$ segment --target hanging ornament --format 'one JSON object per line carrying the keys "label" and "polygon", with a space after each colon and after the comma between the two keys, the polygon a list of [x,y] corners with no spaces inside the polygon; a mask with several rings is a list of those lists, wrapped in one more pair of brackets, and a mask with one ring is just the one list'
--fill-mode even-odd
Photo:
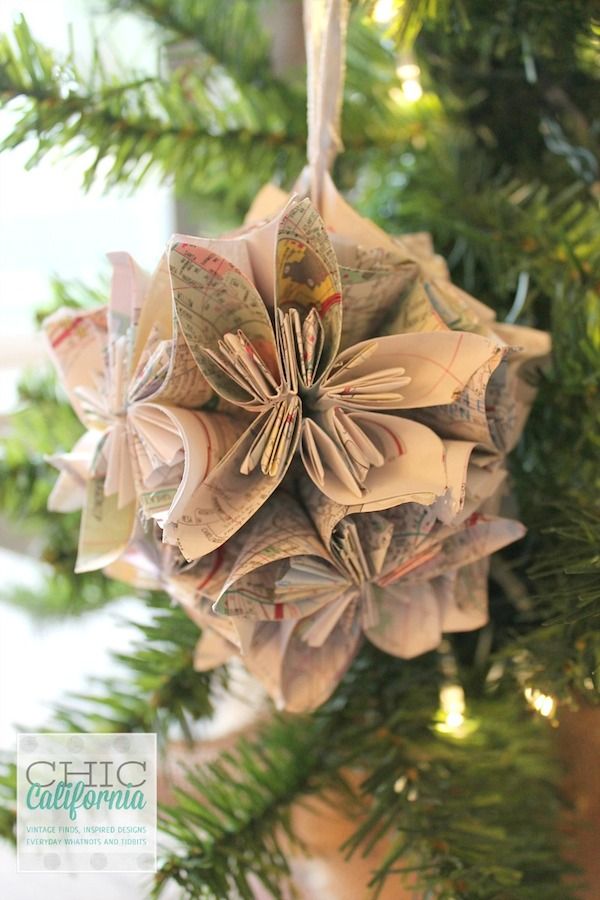
{"label": "hanging ornament", "polygon": [[270,184],[259,193],[241,230],[219,239],[175,235],[151,280],[124,255],[118,255],[109,307],[82,314],[58,312],[46,325],[53,356],[72,403],[87,430],[72,452],[54,459],[62,473],[52,498],[54,508],[84,507],[78,569],[104,567],[110,576],[167,590],[202,629],[194,664],[204,670],[239,655],[280,707],[300,712],[316,708],[331,694],[365,638],[386,652],[406,659],[438,646],[443,633],[480,628],[487,620],[487,576],[490,554],[522,536],[523,526],[499,514],[506,455],[518,440],[535,394],[528,372],[550,350],[547,336],[532,329],[497,323],[493,311],[452,284],[445,261],[434,253],[428,234],[391,236],[359,214],[340,196],[329,173],[342,144],[340,130],[348,4],[342,0],[307,0],[304,5],[308,80],[308,163],[290,196]]}

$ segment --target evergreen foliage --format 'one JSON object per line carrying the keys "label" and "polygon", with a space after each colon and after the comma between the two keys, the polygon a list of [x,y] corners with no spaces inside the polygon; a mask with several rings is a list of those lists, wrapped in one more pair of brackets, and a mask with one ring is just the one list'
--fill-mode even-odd
{"label": "evergreen foliage", "polygon": [[0,837],[13,842],[15,838],[14,831],[16,816],[15,806],[16,802],[16,765],[11,762],[6,762],[2,761],[0,764]]}
{"label": "evergreen foliage", "polygon": [[178,727],[187,740],[192,740],[191,723],[211,716],[213,711],[212,695],[213,685],[227,683],[226,672],[198,673],[193,669],[193,655],[198,636],[198,629],[178,605],[172,605],[167,596],[155,591],[146,598],[153,616],[148,623],[129,622],[140,632],[129,653],[112,653],[117,676],[113,678],[92,680],[88,692],[69,695],[68,702],[55,708],[53,719],[54,730],[80,732],[156,732],[163,741]]}
{"label": "evergreen foliage", "polygon": [[189,898],[252,897],[252,878],[259,880],[278,899],[289,872],[289,855],[281,848],[296,837],[290,830],[290,806],[323,792],[337,807],[346,808],[359,825],[344,849],[349,857],[384,842],[387,851],[371,882],[374,897],[387,878],[409,873],[420,896],[523,900],[543,897],[565,900],[571,895],[561,879],[567,870],[558,853],[557,835],[548,834],[547,820],[559,808],[552,781],[557,776],[546,723],[531,718],[514,692],[482,694],[469,707],[470,726],[463,738],[439,733],[435,728],[441,679],[434,654],[408,664],[390,658],[369,647],[357,661],[331,701],[309,719],[287,717],[268,722],[251,740],[243,739],[216,763],[190,772],[187,789],[177,792],[176,802],[165,811],[165,830],[186,850],[167,853],[158,877],[157,890],[173,879]]}

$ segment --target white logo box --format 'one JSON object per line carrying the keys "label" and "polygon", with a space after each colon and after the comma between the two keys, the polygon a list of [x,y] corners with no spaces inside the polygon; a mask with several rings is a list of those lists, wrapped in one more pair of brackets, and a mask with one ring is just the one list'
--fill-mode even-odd
{"label": "white logo box", "polygon": [[17,871],[22,872],[156,872],[157,792],[157,758],[156,733],[110,734],[88,733],[21,733],[17,739]]}

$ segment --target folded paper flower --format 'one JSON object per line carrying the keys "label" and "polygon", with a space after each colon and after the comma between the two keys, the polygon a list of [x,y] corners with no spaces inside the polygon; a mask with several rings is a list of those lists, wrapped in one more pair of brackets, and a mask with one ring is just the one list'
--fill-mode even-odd
{"label": "folded paper flower", "polygon": [[328,173],[341,146],[340,125],[348,3],[307,3],[304,10],[307,55],[308,163],[291,198],[270,185],[259,193],[244,228],[224,238],[176,237],[151,281],[124,255],[114,255],[115,275],[108,309],[82,313],[60,312],[46,324],[53,355],[69,397],[87,431],[71,452],[54,459],[62,472],[51,500],[56,508],[83,508],[78,570],[104,566],[108,574],[144,587],[164,587],[202,629],[194,664],[203,670],[239,654],[280,706],[295,711],[313,710],[331,694],[365,636],[380,649],[405,659],[436,647],[443,632],[479,628],[487,619],[487,569],[491,553],[522,536],[522,525],[497,515],[506,454],[519,439],[534,393],[526,370],[549,350],[547,337],[530,329],[497,324],[492,310],[452,285],[444,259],[434,254],[428,235],[390,236],[356,212],[341,198]]}
{"label": "folded paper flower", "polygon": [[[487,620],[487,563],[490,554],[521,537],[525,530],[520,523],[493,515],[467,511],[467,516],[451,526],[439,522],[432,508],[410,502],[381,512],[352,514],[305,483],[301,492],[304,505],[282,491],[269,499],[240,537],[238,556],[224,567],[228,577],[216,576],[214,559],[212,581],[205,569],[202,588],[198,570],[191,567],[185,604],[205,630],[196,655],[196,667],[205,669],[235,653],[238,645],[247,668],[256,675],[280,706],[300,713],[317,707],[331,694],[353,657],[363,634],[383,651],[406,659],[437,647],[444,632],[465,631],[481,627]],[[206,595],[219,598],[211,608]],[[226,633],[218,619],[229,622]]]}
{"label": "folded paper flower", "polygon": [[113,273],[109,306],[90,311],[60,310],[46,320],[45,329],[52,357],[74,409],[87,430],[71,452],[50,459],[62,471],[50,499],[50,507],[62,511],[83,505],[77,572],[104,567],[118,559],[133,538],[139,508],[144,516],[161,518],[175,508],[237,439],[243,424],[222,413],[196,410],[212,398],[212,390],[193,361],[173,315],[168,272],[164,258],[152,278],[148,279],[127,254],[111,254]]}
{"label": "folded paper flower", "polygon": [[[254,416],[244,434],[198,486],[178,519],[170,513],[164,524],[165,541],[177,544],[186,558],[193,561],[221,545],[254,515],[282,481],[296,454],[316,487],[331,500],[366,510],[384,509],[410,501],[429,504],[449,492],[459,498],[464,490],[464,473],[474,443],[455,441],[449,447],[434,431],[411,418],[415,411],[451,404],[477,377],[479,393],[506,351],[497,339],[456,331],[390,333],[371,336],[340,351],[344,329],[345,295],[333,247],[317,213],[308,200],[289,204],[280,216],[271,257],[275,259],[272,322],[267,305],[250,278],[219,252],[198,243],[174,242],[170,254],[173,293],[179,324],[198,366],[218,396]],[[402,261],[402,291],[394,297],[397,308],[410,304],[418,269],[412,264],[413,280],[408,279]],[[358,334],[357,320],[349,307],[350,331]],[[352,284],[353,273],[346,269],[346,281]]]}
{"label": "folded paper flower", "polygon": [[[329,174],[324,173],[319,212],[330,235],[339,263],[344,290],[345,314],[349,328],[379,327],[381,333],[465,331],[482,335],[503,345],[507,352],[488,362],[488,370],[480,369],[474,380],[450,408],[431,410],[419,416],[419,420],[430,424],[442,434],[453,429],[456,436],[482,444],[491,450],[507,453],[517,444],[536,392],[530,373],[548,356],[551,347],[549,334],[532,328],[497,322],[495,311],[452,284],[445,261],[434,252],[430,236],[424,233],[392,236],[356,212],[338,192]],[[288,194],[270,183],[259,192],[246,218],[247,227],[255,227],[257,244],[268,240],[265,224],[278,215],[289,202]],[[305,169],[294,188],[295,196],[307,196],[310,184],[310,171]],[[362,336],[368,337],[375,332],[362,331]],[[368,284],[371,290],[361,290]]]}
{"label": "folded paper flower", "polygon": [[312,710],[330,695],[365,637],[396,657],[410,657],[436,647],[443,632],[479,628],[487,619],[487,570],[491,553],[522,536],[522,525],[496,514],[506,455],[521,433],[534,393],[526,371],[549,351],[547,337],[531,329],[498,324],[492,311],[451,284],[444,261],[434,254],[426,234],[392,238],[347,207],[326,175],[321,201],[325,224],[308,199],[278,200],[271,214],[225,238],[175,237],[151,280],[124,254],[112,255],[114,273],[109,307],[88,312],[59,311],[46,324],[52,354],[72,404],[87,430],[70,453],[53,458],[61,473],[50,502],[59,509],[83,508],[78,570],[103,567],[111,577],[167,591],[203,630],[195,654],[195,667],[204,670],[239,655],[280,706],[295,711]]}

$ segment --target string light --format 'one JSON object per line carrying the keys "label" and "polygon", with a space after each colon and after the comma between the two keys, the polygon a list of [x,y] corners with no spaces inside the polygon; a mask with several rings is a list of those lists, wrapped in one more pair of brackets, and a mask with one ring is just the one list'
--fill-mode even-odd
{"label": "string light", "polygon": [[402,84],[402,91],[406,99],[410,102],[416,102],[422,97],[423,93],[422,87],[419,81],[415,79],[406,79]]}
{"label": "string light", "polygon": [[390,92],[391,98],[396,102],[408,102],[413,103],[419,100],[423,95],[423,89],[419,80],[421,71],[418,65],[405,55],[403,60],[402,58],[396,67],[396,74],[401,83],[400,89],[396,88],[392,88]]}
{"label": "string light", "polygon": [[461,685],[453,684],[455,685],[445,685],[441,688],[440,695],[440,704],[442,713],[444,717],[444,723],[448,731],[453,731],[459,729],[464,723],[465,702],[464,691]]}
{"label": "string light", "polygon": [[401,81],[412,80],[418,80],[421,71],[418,64],[411,62],[404,62],[398,64],[396,68],[396,75]]}
{"label": "string light", "polygon": [[434,728],[439,733],[460,739],[467,737],[479,727],[476,719],[467,718],[465,696],[463,688],[458,680],[458,666],[451,645],[448,640],[444,639],[438,648],[438,652],[443,680],[439,696],[439,707]]}
{"label": "string light", "polygon": [[393,19],[395,12],[395,5],[394,0],[377,0],[373,10],[372,17],[375,22],[379,24],[387,24]]}
{"label": "string light", "polygon": [[394,784],[394,791],[399,794],[403,792],[407,784],[407,776],[400,776]]}
{"label": "string light", "polygon": [[462,739],[473,733],[478,727],[477,720],[466,717],[466,708],[464,691],[461,685],[453,683],[448,683],[441,688],[440,695],[440,708],[438,714],[438,720],[434,727],[439,733]]}
{"label": "string light", "polygon": [[531,707],[537,711],[540,715],[546,718],[551,718],[555,713],[557,705],[556,699],[550,695],[546,694],[539,690],[531,687],[525,687],[524,692],[525,698]]}

